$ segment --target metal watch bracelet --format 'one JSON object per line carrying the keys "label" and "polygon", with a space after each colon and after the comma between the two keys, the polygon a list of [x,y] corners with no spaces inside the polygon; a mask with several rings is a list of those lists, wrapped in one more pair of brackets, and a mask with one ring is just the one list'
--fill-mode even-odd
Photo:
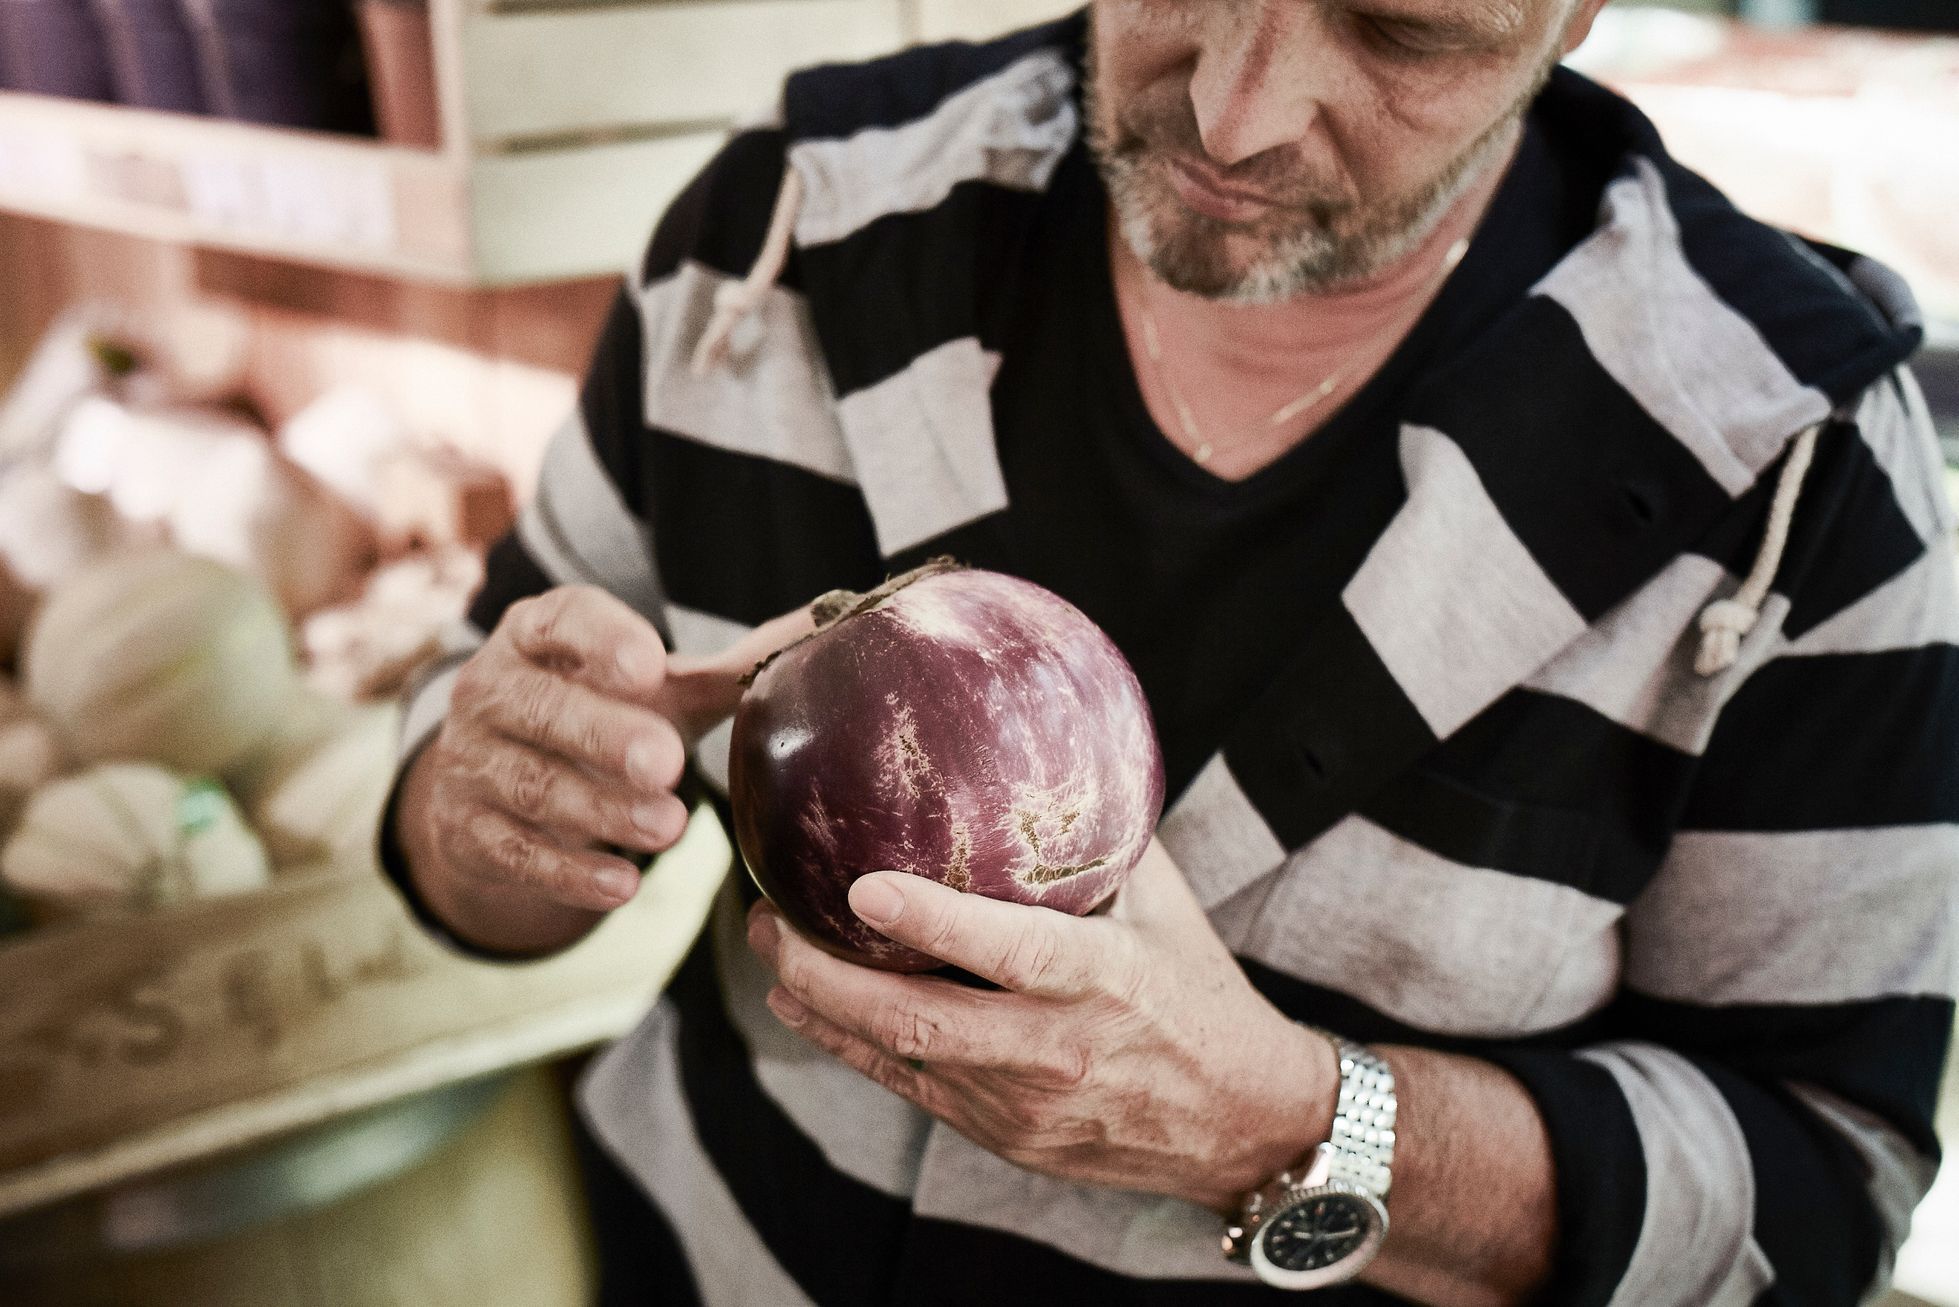
{"label": "metal watch bracelet", "polygon": [[[1339,1065],[1340,1086],[1330,1138],[1301,1162],[1247,1197],[1239,1219],[1226,1232],[1222,1244],[1227,1257],[1238,1263],[1247,1263],[1260,1226],[1306,1188],[1327,1183],[1356,1186],[1383,1203],[1391,1189],[1397,1110],[1393,1069],[1367,1048],[1323,1030],[1308,1027],[1333,1045]],[[1314,1165],[1322,1155],[1327,1166]]]}

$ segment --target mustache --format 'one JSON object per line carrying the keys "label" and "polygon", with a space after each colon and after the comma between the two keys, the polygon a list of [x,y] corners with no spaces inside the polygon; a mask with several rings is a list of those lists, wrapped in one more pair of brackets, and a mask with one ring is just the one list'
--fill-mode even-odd
{"label": "mustache", "polygon": [[1159,159],[1181,159],[1198,165],[1225,187],[1257,195],[1280,207],[1300,210],[1323,222],[1352,208],[1350,198],[1313,185],[1298,149],[1292,146],[1277,146],[1231,165],[1220,165],[1206,152],[1195,111],[1186,97],[1156,103],[1125,106],[1127,111],[1113,116],[1113,129],[1099,145],[1108,159],[1133,166]]}

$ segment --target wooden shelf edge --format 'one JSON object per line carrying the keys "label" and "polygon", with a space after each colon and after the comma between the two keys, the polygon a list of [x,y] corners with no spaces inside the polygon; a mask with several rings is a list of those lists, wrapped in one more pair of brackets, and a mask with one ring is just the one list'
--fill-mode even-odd
{"label": "wooden shelf edge", "polygon": [[15,92],[0,92],[0,209],[154,240],[232,250],[279,259],[452,284],[475,281],[468,203],[468,159],[356,137],[263,126]]}

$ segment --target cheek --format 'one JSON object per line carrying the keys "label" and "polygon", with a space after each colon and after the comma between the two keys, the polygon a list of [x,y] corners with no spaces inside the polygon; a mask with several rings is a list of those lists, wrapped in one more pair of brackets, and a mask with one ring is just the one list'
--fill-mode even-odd
{"label": "cheek", "polygon": [[1126,105],[1144,94],[1161,94],[1167,82],[1187,83],[1197,44],[1193,10],[1202,6],[1158,0],[1102,0],[1096,6],[1091,35],[1098,88],[1109,107]]}
{"label": "cheek", "polygon": [[1506,60],[1432,68],[1374,68],[1360,80],[1361,93],[1340,104],[1325,107],[1328,130],[1364,192],[1375,197],[1403,194],[1429,181],[1472,146],[1489,126],[1498,121],[1530,84]]}

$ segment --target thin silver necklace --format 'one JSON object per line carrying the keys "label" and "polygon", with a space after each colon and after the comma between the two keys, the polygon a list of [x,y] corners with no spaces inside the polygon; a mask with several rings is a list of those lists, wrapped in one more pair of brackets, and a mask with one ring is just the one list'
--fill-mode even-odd
{"label": "thin silver necklace", "polygon": [[[1145,352],[1160,383],[1168,395],[1178,422],[1195,462],[1205,466],[1215,455],[1216,445],[1204,436],[1193,409],[1165,365],[1160,333],[1154,313],[1146,301],[1139,297],[1142,330]],[[1337,370],[1305,392],[1283,404],[1261,422],[1248,425],[1241,431],[1246,440],[1232,439],[1226,443],[1233,445],[1248,443],[1252,435],[1267,436],[1317,407],[1339,388],[1346,374]],[[1437,280],[1447,277],[1461,261],[1469,249],[1469,240],[1464,238],[1453,243],[1441,262]]]}

